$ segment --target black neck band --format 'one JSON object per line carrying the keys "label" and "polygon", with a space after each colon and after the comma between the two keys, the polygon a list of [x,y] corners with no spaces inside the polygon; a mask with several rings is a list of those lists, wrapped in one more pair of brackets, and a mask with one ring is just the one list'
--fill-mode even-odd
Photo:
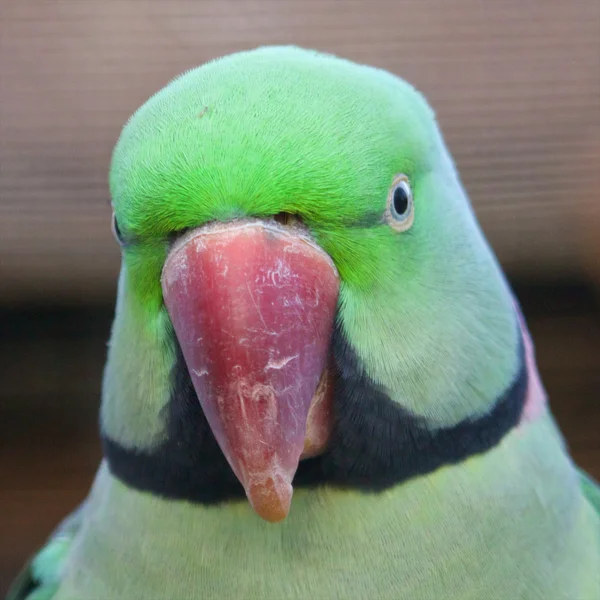
{"label": "black neck band", "polygon": [[[467,419],[447,428],[431,429],[424,418],[414,416],[393,401],[363,372],[355,352],[338,328],[333,338],[333,351],[338,373],[334,395],[335,426],[328,448],[324,454],[301,462],[294,479],[294,487],[308,487],[326,484],[370,491],[381,491],[416,476],[426,474],[444,465],[456,463],[493,447],[519,422],[527,391],[527,374],[523,342],[519,337],[519,366],[515,378],[486,414],[474,419]],[[228,464],[215,439],[200,406],[180,350],[172,373],[173,391],[166,410],[166,441],[148,452],[127,449],[103,433],[103,447],[111,472],[132,487],[166,497],[206,504],[244,498],[244,491]]]}

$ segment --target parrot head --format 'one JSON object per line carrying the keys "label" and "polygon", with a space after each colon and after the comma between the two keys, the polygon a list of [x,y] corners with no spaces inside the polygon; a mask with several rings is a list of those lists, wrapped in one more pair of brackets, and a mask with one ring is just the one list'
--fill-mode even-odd
{"label": "parrot head", "polygon": [[114,231],[123,252],[118,301],[105,376],[102,423],[111,468],[125,479],[143,474],[141,486],[175,497],[200,498],[204,488],[221,482],[224,493],[213,501],[235,497],[242,488],[255,512],[267,521],[281,521],[289,512],[293,486],[326,482],[381,488],[396,482],[410,459],[400,446],[398,430],[410,421],[430,432],[446,431],[486,414],[519,368],[518,331],[511,294],[476,221],[429,105],[411,85],[387,72],[315,52],[279,46],[230,55],[183,74],[147,101],[126,124],[114,151],[110,176]]}

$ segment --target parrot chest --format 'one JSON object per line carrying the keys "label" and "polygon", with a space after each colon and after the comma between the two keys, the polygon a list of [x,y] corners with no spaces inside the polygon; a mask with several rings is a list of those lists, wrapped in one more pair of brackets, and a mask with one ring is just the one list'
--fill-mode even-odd
{"label": "parrot chest", "polygon": [[209,507],[170,501],[125,487],[102,464],[90,497],[90,510],[71,551],[56,600],[86,599],[221,598],[380,598],[422,600],[440,597],[467,598],[595,598],[591,590],[600,589],[600,523],[574,483],[575,473],[550,423],[542,419],[525,430],[517,429],[492,451],[378,494],[324,488],[297,491],[289,517],[280,524],[268,524],[257,517],[245,501]]}

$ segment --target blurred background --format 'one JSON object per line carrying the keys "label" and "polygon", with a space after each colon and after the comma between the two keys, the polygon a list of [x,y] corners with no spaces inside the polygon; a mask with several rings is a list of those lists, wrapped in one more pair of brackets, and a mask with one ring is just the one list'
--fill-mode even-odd
{"label": "blurred background", "polygon": [[596,291],[600,281],[600,1],[594,0],[507,0],[499,3],[480,0],[234,0],[105,0],[0,0],[0,595],[28,555],[44,540],[56,523],[84,497],[100,458],[97,419],[101,376],[113,310],[119,254],[111,235],[107,175],[111,151],[124,122],[141,103],[176,75],[220,55],[265,44],[295,44],[326,51],[393,71],[416,85],[432,103],[481,224],[517,292],[536,343],[540,369],[556,415],[576,461],[600,479],[600,309]]}

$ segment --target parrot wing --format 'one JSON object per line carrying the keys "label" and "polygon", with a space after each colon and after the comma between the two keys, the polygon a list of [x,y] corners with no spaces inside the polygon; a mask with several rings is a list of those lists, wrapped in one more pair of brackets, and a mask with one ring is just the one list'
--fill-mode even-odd
{"label": "parrot wing", "polygon": [[73,541],[80,527],[86,504],[85,501],[56,528],[45,545],[28,562],[23,568],[13,583],[6,596],[6,600],[51,600],[59,586],[62,567],[71,547]]}
{"label": "parrot wing", "polygon": [[598,514],[600,517],[600,485],[586,473],[580,470],[579,471],[582,489],[584,495]]}

